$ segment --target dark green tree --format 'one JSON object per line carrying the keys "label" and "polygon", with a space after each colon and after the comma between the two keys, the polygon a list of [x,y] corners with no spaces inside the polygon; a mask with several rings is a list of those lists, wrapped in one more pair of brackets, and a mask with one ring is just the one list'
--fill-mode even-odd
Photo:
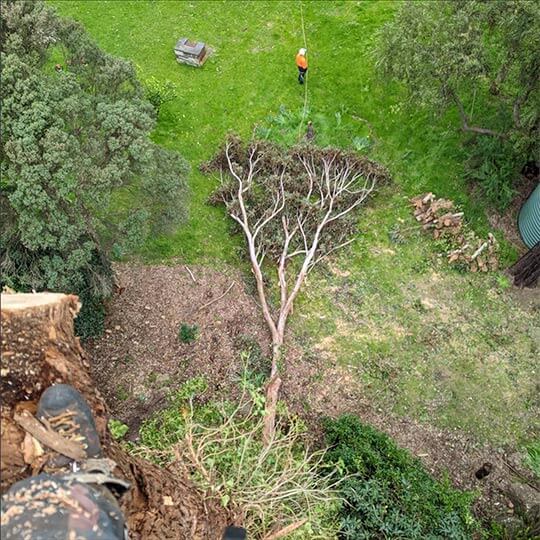
{"label": "dark green tree", "polygon": [[3,283],[19,290],[39,289],[78,293],[84,302],[81,320],[92,324],[81,332],[88,335],[100,321],[101,301],[111,294],[113,283],[110,261],[112,253],[121,254],[133,249],[149,235],[177,222],[185,216],[187,164],[179,155],[161,148],[148,138],[156,123],[154,108],[146,99],[131,63],[102,52],[77,22],[58,17],[52,9],[41,2],[9,2],[3,6],[1,21],[2,40],[2,144],[0,150],[2,180],[0,201],[4,222],[1,238],[1,274]]}
{"label": "dark green tree", "polygon": [[395,18],[382,29],[376,50],[377,63],[383,74],[405,83],[415,106],[428,106],[438,111],[453,108],[458,114],[462,130],[476,138],[471,162],[472,176],[481,181],[492,201],[503,207],[512,197],[512,182],[527,161],[540,161],[540,24],[540,3],[530,0],[442,0],[437,2],[411,1],[404,4]]}

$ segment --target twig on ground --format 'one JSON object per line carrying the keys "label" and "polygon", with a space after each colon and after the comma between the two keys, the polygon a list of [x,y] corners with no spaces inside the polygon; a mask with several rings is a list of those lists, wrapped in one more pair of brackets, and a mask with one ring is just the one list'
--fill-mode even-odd
{"label": "twig on ground", "polygon": [[20,413],[15,413],[14,418],[15,422],[20,425],[23,429],[44,445],[53,450],[74,460],[80,460],[86,458],[86,453],[81,444],[75,441],[69,440],[51,429],[48,429],[35,418],[32,414],[27,411]]}
{"label": "twig on ground", "polygon": [[379,141],[374,132],[375,131],[373,125],[367,120],[357,115],[351,115],[351,117],[355,120],[363,123],[368,126],[370,133],[370,135],[374,143],[377,144]]}
{"label": "twig on ground", "polygon": [[264,537],[264,540],[276,540],[284,537],[302,526],[308,521],[306,517],[305,519],[300,520],[289,525],[279,530]]}
{"label": "twig on ground", "polygon": [[193,281],[194,283],[198,283],[197,282],[192,272],[186,264],[185,267],[185,268],[188,273]]}
{"label": "twig on ground", "polygon": [[214,303],[222,299],[223,297],[227,295],[230,290],[231,290],[235,283],[235,281],[233,281],[225,292],[217,298],[212,300],[209,302],[198,308],[197,311],[200,311],[208,307]]}
{"label": "twig on ground", "polygon": [[471,259],[471,260],[475,260],[484,250],[488,245],[488,242],[484,242],[475,252],[472,256]]}

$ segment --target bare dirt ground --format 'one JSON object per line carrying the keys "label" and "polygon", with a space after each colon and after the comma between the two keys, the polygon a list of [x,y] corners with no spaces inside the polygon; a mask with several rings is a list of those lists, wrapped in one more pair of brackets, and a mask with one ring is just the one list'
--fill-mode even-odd
{"label": "bare dirt ground", "polygon": [[[120,265],[116,268],[122,290],[111,302],[104,337],[85,346],[91,356],[93,377],[108,402],[114,416],[130,425],[130,438],[135,438],[141,421],[154,411],[166,405],[166,395],[189,377],[204,375],[209,383],[209,395],[233,395],[243,367],[240,357],[247,343],[257,342],[264,352],[268,350],[268,334],[256,303],[238,272],[230,269],[219,271],[201,267],[190,267],[191,274],[185,266],[150,266]],[[361,384],[355,375],[317,352],[306,353],[299,343],[293,343],[288,352],[283,381],[283,397],[291,407],[316,425],[321,417],[351,412],[393,437],[397,443],[419,457],[430,472],[441,478],[447,473],[453,484],[461,488],[480,490],[476,510],[482,517],[511,516],[515,507],[506,494],[507,489],[521,474],[530,484],[535,482],[520,466],[519,457],[513,450],[483,446],[471,436],[457,431],[443,430],[405,418],[396,418],[369,403],[363,396]],[[197,326],[201,334],[193,343],[182,343],[178,337],[178,329],[182,323]],[[490,474],[480,481],[474,473],[486,462],[492,465]]]}
{"label": "bare dirt ground", "polygon": [[[94,379],[106,397],[113,415],[131,427],[131,434],[136,434],[142,420],[166,404],[166,397],[170,390],[189,378],[204,375],[208,381],[210,394],[229,391],[241,375],[242,367],[239,357],[247,336],[259,343],[266,344],[266,331],[256,303],[246,291],[241,276],[235,271],[218,272],[207,268],[179,266],[141,266],[117,265],[116,270],[121,292],[114,297],[109,308],[105,333],[101,339],[88,342],[86,347],[92,359],[92,372]],[[198,337],[190,343],[185,343],[178,337],[181,324],[197,327]]]}

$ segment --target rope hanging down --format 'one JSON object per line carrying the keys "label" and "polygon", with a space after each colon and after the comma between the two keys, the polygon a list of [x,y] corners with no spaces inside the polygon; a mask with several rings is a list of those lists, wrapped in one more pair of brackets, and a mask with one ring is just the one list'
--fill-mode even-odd
{"label": "rope hanging down", "polygon": [[[301,121],[299,125],[298,135],[298,139],[300,140],[305,119],[307,111],[308,89],[308,81],[309,77],[306,77],[305,82],[304,88],[305,92],[304,99],[303,111]],[[304,20],[303,11],[302,0],[299,0],[302,32],[303,34],[304,47],[307,51],[307,42],[306,37]]]}

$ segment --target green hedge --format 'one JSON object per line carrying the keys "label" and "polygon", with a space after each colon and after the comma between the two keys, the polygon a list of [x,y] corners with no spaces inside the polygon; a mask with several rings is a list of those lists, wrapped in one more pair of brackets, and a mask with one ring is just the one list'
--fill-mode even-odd
{"label": "green hedge", "polygon": [[440,540],[468,539],[480,528],[472,515],[470,508],[474,498],[474,494],[457,490],[451,487],[448,481],[439,482],[429,475],[420,462],[403,449],[398,448],[390,438],[369,426],[363,424],[354,415],[345,415],[336,420],[326,420],[324,424],[326,441],[330,448],[326,455],[327,466],[335,467],[341,477],[353,475],[342,484],[342,494],[346,501],[341,511],[341,537],[349,539],[405,539]]}

